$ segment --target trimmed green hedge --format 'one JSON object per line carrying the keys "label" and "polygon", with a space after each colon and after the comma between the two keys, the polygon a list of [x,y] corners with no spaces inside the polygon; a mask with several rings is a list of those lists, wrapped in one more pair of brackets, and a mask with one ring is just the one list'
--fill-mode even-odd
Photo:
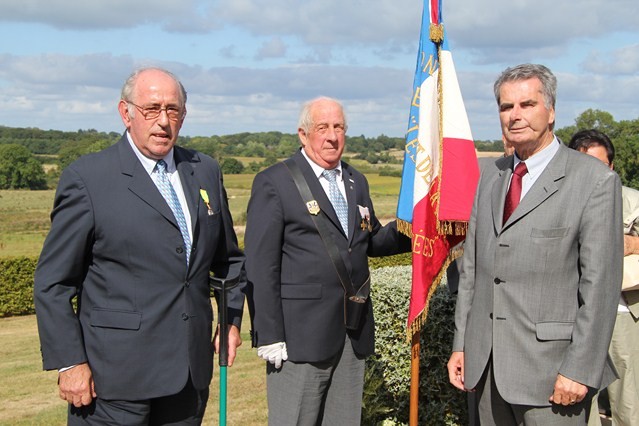
{"label": "trimmed green hedge", "polygon": [[[376,322],[376,355],[367,358],[362,419],[362,424],[371,425],[407,424],[409,415],[410,371],[410,347],[406,335],[406,324],[410,294],[411,278],[410,254],[371,259],[372,277],[371,294]],[[446,285],[440,285],[431,298],[427,322],[421,333],[419,423],[426,426],[457,425],[467,424],[466,394],[458,391],[448,383],[446,364],[450,354],[454,329],[454,314],[455,300],[450,294]],[[33,300],[33,277],[37,261],[36,257],[0,258],[0,318],[34,313]],[[379,266],[400,264],[405,266]]]}
{"label": "trimmed green hedge", "polygon": [[[411,266],[378,268],[372,271],[371,295],[376,323],[376,355],[367,358],[367,364],[362,419],[362,424],[370,425],[387,424],[407,424],[409,415],[410,385],[410,362],[411,344],[407,342],[406,325],[411,285]],[[467,424],[467,396],[449,384],[446,364],[450,356],[454,331],[454,316],[455,302],[446,285],[440,285],[431,299],[427,321],[423,327],[420,338],[421,349],[420,360],[419,425],[434,426]]]}
{"label": "trimmed green hedge", "polygon": [[15,258],[0,258],[0,318],[20,315],[33,314],[35,311],[33,303],[33,281],[34,273],[37,262],[37,258],[33,257],[19,257]]}
{"label": "trimmed green hedge", "polygon": [[[32,314],[34,313],[33,300],[33,277],[37,261],[37,257],[10,257],[6,258],[0,258],[0,318],[5,317]],[[370,265],[371,269],[390,266],[403,265],[411,265],[411,259],[410,253],[393,256],[376,258],[370,258]],[[239,245],[243,246],[243,240],[241,240]]]}

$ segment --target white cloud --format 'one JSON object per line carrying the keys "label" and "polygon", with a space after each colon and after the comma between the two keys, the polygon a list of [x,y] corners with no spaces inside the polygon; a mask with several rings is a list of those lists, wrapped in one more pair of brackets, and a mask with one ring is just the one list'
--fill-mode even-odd
{"label": "white cloud", "polygon": [[[3,50],[0,54],[0,107],[5,111],[0,125],[65,129],[91,128],[118,132],[122,127],[115,108],[121,84],[134,68],[144,65],[163,65],[181,77],[189,93],[189,114],[182,133],[194,135],[275,130],[294,132],[300,103],[321,94],[342,98],[350,117],[350,134],[402,136],[405,132],[423,2],[383,0],[316,1],[268,0],[136,0],[87,1],[83,0],[26,0],[0,2],[0,22],[6,23]],[[617,120],[638,118],[639,30],[636,24],[639,8],[637,0],[585,0],[579,3],[544,0],[496,0],[459,3],[446,0],[443,13],[473,134],[480,139],[499,138],[499,125],[491,85],[501,70],[518,62],[546,63],[559,77],[558,128],[573,123],[575,117],[589,107],[609,111]],[[11,34],[24,43],[12,43]]]}
{"label": "white cloud", "polygon": [[213,22],[204,23],[202,14],[198,12],[198,3],[203,0],[137,0],[133,1],[123,0],[96,1],[91,0],[22,0],[0,2],[0,21],[24,23],[37,23],[47,25],[64,30],[74,29],[87,31],[101,29],[127,28],[150,23],[159,23],[163,25],[169,30],[176,30],[191,32],[213,27]]}
{"label": "white cloud", "polygon": [[267,58],[280,58],[285,56],[287,50],[287,46],[285,42],[279,37],[274,37],[266,41],[262,44],[255,56],[255,59],[261,60]]}
{"label": "white cloud", "polygon": [[635,75],[639,73],[639,44],[627,46],[609,51],[603,51],[597,50],[590,53],[583,62],[582,65],[585,71],[597,74],[610,76],[611,75]]}

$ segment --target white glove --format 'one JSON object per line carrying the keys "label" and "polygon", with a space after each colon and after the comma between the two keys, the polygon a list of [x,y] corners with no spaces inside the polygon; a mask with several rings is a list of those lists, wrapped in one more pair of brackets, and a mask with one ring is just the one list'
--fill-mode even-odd
{"label": "white glove", "polygon": [[278,342],[273,344],[258,347],[257,354],[258,356],[274,365],[276,369],[280,369],[282,362],[288,359],[287,351],[285,342]]}

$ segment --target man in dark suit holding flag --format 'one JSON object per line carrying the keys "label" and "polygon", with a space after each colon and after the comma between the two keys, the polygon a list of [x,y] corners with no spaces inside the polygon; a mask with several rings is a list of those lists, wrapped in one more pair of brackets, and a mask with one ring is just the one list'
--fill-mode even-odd
{"label": "man in dark suit holding flag", "polygon": [[[255,304],[253,343],[258,349],[258,355],[267,360],[267,389],[270,426],[332,424],[354,425],[360,423],[365,357],[374,352],[374,323],[371,302],[367,297],[369,281],[368,257],[396,254],[410,250],[410,239],[398,233],[395,222],[382,227],[375,215],[366,178],[341,158],[344,148],[347,125],[341,103],[329,98],[317,98],[305,104],[300,115],[298,134],[302,148],[288,160],[270,167],[255,177],[248,209],[245,239],[248,278]],[[362,311],[351,325],[345,324],[350,305],[345,304],[346,284],[343,279],[351,282],[365,300]],[[305,203],[290,170],[298,169],[314,199]],[[315,220],[324,220],[326,234],[319,232]],[[335,263],[326,249],[331,245],[339,261]],[[336,272],[341,262],[344,274]]]}

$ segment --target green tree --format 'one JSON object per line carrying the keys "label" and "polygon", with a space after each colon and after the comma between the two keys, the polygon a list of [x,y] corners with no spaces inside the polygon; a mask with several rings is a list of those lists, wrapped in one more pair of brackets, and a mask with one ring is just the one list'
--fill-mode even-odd
{"label": "green tree", "polygon": [[244,165],[238,160],[234,158],[226,158],[221,161],[221,169],[224,174],[241,174],[244,170]]}
{"label": "green tree", "polygon": [[16,144],[4,144],[0,146],[0,189],[47,189],[46,177],[45,173],[40,163],[26,147]]}
{"label": "green tree", "polygon": [[617,133],[612,139],[616,152],[614,164],[614,168],[619,175],[623,184],[639,190],[639,119],[628,121],[622,121],[617,124]]}
{"label": "green tree", "polygon": [[60,150],[58,156],[58,164],[60,172],[63,170],[69,165],[81,156],[86,154],[100,151],[111,145],[112,142],[108,140],[98,140],[88,139],[86,140],[67,142]]}
{"label": "green tree", "polygon": [[588,109],[579,115],[575,120],[575,124],[556,130],[555,133],[564,143],[568,144],[572,136],[578,131],[590,129],[596,129],[606,134],[611,140],[615,148],[616,153],[614,163],[614,169],[620,177],[623,185],[639,189],[639,119],[626,121],[616,122],[611,114],[607,112],[599,110]]}
{"label": "green tree", "polygon": [[575,123],[577,130],[592,129],[596,129],[606,134],[611,138],[615,136],[616,123],[613,117],[610,113],[603,111],[594,109],[588,109],[582,113],[575,119]]}

